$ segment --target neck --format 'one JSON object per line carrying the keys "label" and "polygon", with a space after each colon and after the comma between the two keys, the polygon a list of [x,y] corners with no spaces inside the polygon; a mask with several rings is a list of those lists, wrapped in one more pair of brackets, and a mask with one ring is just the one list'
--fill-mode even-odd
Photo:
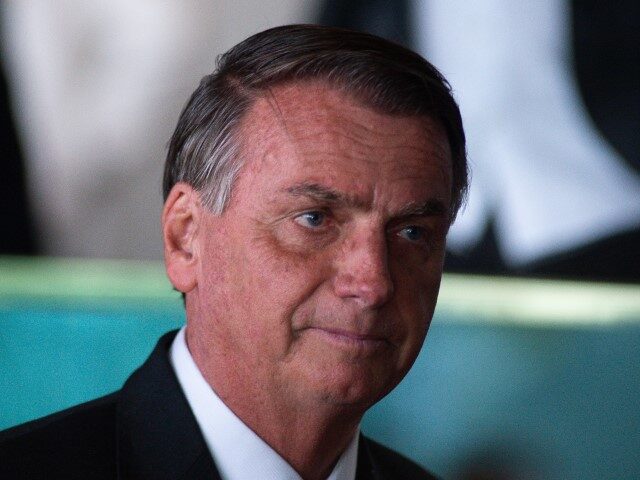
{"label": "neck", "polygon": [[[357,430],[359,419],[355,421],[328,421],[326,417],[308,412],[297,412],[287,415],[269,417],[265,415],[254,416],[249,410],[244,410],[241,405],[236,414],[264,440],[306,480],[315,480],[326,479],[334,468],[340,457],[347,448]],[[239,405],[229,405],[233,411]]]}
{"label": "neck", "polygon": [[[192,343],[187,340],[193,359],[206,380],[216,393],[233,412],[239,418],[283,458],[306,480],[315,480],[326,479],[353,438],[365,409],[361,407],[339,406],[321,401],[298,402],[282,390],[268,388],[236,364],[232,369],[226,368],[227,374],[221,375],[212,365],[220,366],[224,361],[220,358],[212,358],[211,351],[216,349],[196,347],[197,339]],[[229,370],[234,370],[237,375],[228,375]],[[274,390],[283,394],[273,394]]]}

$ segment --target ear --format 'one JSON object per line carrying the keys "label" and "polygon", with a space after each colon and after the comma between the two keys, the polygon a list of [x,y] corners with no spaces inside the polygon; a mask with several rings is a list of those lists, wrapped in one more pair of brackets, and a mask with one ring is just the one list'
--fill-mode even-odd
{"label": "ear", "polygon": [[198,193],[188,184],[180,182],[173,186],[165,202],[162,214],[162,230],[163,236],[165,265],[168,277],[175,288],[181,292],[186,293],[194,289],[197,284],[197,274],[199,258],[196,239],[197,234],[201,219],[201,213],[202,205]]}

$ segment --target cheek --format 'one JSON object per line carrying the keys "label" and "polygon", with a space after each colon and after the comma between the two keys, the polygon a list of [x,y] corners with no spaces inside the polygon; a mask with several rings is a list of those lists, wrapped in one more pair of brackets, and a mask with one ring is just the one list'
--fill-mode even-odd
{"label": "cheek", "polygon": [[426,334],[429,325],[435,308],[440,284],[443,259],[433,257],[428,260],[426,264],[412,267],[404,265],[394,265],[395,304],[400,316],[410,336],[417,337]]}
{"label": "cheek", "polygon": [[274,236],[266,235],[257,240],[244,254],[241,261],[244,266],[242,277],[237,279],[243,291],[242,297],[250,304],[255,315],[272,315],[271,324],[279,323],[286,327],[286,332],[291,333],[291,322],[295,312],[301,308],[320,286],[328,274],[328,262],[324,254],[292,251],[286,248]]}

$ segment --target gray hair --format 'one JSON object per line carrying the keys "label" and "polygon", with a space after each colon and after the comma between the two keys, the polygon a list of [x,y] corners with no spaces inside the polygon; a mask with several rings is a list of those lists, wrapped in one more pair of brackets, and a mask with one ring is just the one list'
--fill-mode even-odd
{"label": "gray hair", "polygon": [[244,40],[219,58],[215,72],[203,78],[182,112],[175,131],[170,141],[164,172],[163,191],[165,200],[175,182],[186,182],[199,191],[206,206],[215,214],[222,213],[228,201],[235,178],[242,165],[238,150],[240,145],[238,136],[241,121],[256,99],[266,94],[271,88],[288,82],[320,80],[349,94],[368,107],[385,114],[403,116],[427,116],[440,122],[446,132],[452,154],[453,175],[451,217],[452,222],[465,199],[468,186],[468,171],[464,133],[460,113],[447,82],[437,69],[419,55],[401,46],[373,35],[336,28],[311,25],[290,25],[269,29]]}

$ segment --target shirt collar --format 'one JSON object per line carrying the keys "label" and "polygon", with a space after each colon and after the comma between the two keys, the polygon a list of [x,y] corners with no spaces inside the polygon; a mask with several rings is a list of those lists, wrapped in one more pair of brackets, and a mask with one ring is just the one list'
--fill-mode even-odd
{"label": "shirt collar", "polygon": [[[227,407],[205,380],[194,361],[187,347],[185,336],[185,326],[176,336],[170,351],[170,360],[182,389],[204,437],[205,441],[223,480],[270,480],[302,480],[298,473],[276,452]],[[358,430],[347,448],[341,456],[327,480],[354,480],[356,472],[359,434]]]}

